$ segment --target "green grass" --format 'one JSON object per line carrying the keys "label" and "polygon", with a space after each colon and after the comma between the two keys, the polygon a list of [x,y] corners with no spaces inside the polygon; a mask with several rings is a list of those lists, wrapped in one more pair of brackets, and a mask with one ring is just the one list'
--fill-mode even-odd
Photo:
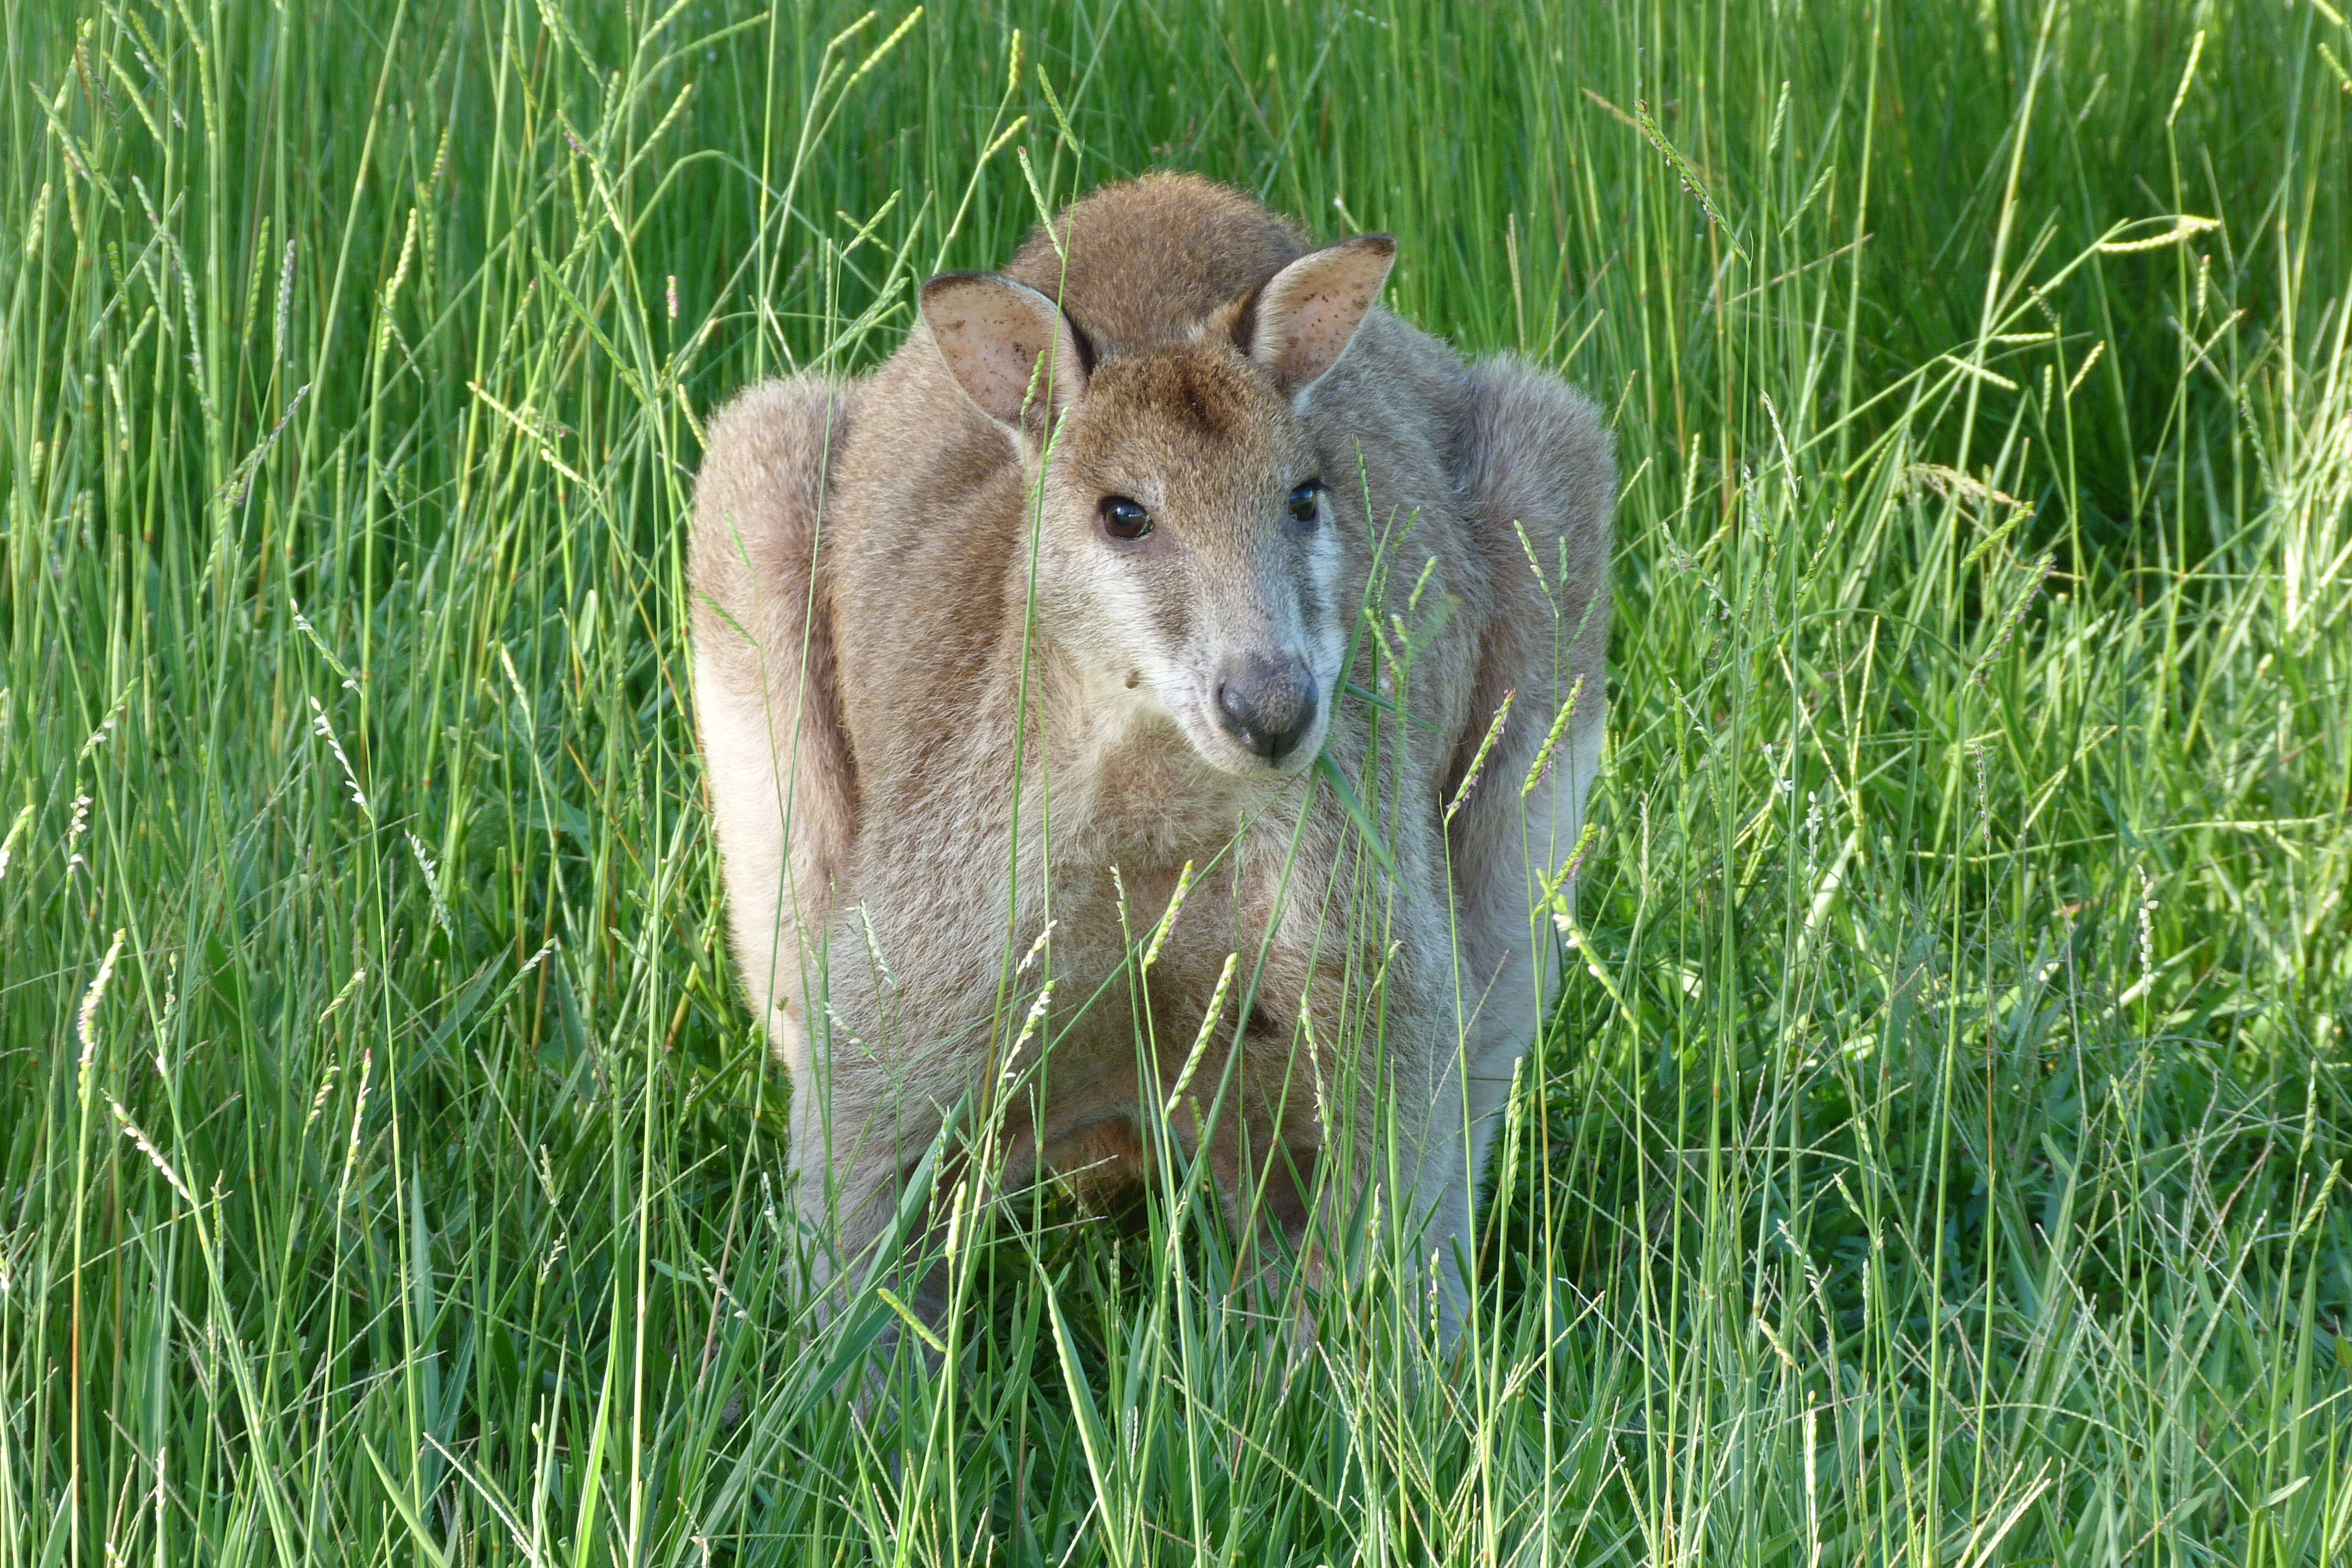
{"label": "green grass", "polygon": [[[0,1568],[89,1562],[1550,1562],[1589,1563],[2324,1563],[2352,1554],[2352,1223],[2340,1184],[2352,1143],[2352,28],[2318,0],[1985,4],[1014,5],[855,12],[484,1],[6,4],[0,91]],[[1217,1301],[1215,1238],[1169,1247],[1165,1207],[1011,1246],[990,1310],[960,1321],[953,1376],[904,1375],[867,1425],[797,1316],[780,1190],[784,1085],[732,989],[689,719],[679,542],[702,415],[756,374],[878,361],[929,270],[1002,261],[1035,213],[1020,153],[1048,198],[1157,164],[1234,180],[1328,235],[1397,233],[1396,307],[1472,352],[1527,352],[1601,397],[1623,459],[1612,734],[1579,963],[1497,1180],[1479,1347],[1457,1375],[1420,1373],[1398,1304],[1370,1293],[1297,1367]]]}

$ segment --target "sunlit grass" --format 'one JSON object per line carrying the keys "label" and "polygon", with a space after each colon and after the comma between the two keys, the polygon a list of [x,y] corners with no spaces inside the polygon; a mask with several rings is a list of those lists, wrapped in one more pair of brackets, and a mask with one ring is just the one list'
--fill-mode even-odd
{"label": "sunlit grass", "polygon": [[[128,5],[7,6],[0,106],[0,498],[6,526],[0,808],[0,1562],[1540,1561],[1587,1563],[2333,1563],[2352,1552],[2352,1222],[2340,1205],[2352,1001],[2352,237],[2341,9],[2306,2],[2189,5],[936,6],[913,14],[411,0],[399,6]],[[1612,414],[1624,476],[1610,751],[1568,993],[1498,1161],[1476,1355],[1432,1377],[1378,1290],[1328,1312],[1312,1361],[1222,1306],[1214,1237],[1168,1237],[1164,1204],[1001,1247],[941,1378],[915,1366],[861,1426],[855,1370],[801,1327],[780,1140],[786,1088],[732,988],[690,723],[680,540],[705,413],[756,374],[878,361],[929,270],[1001,262],[1045,200],[1158,164],[1233,180],[1317,228],[1399,235],[1394,305],[1472,352],[1520,351],[1588,387]]]}

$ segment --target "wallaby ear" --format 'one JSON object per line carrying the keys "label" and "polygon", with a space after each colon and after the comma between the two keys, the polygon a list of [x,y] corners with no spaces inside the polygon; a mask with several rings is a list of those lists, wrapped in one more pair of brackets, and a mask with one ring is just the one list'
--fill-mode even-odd
{"label": "wallaby ear", "polygon": [[1054,419],[1082,394],[1087,378],[1087,356],[1073,325],[1053,301],[1033,289],[994,273],[940,274],[923,284],[919,309],[949,370],[971,402],[1003,426],[1041,444]]}
{"label": "wallaby ear", "polygon": [[1258,291],[1244,347],[1252,359],[1270,373],[1285,394],[1295,395],[1314,384],[1338,361],[1378,297],[1396,258],[1396,241],[1389,235],[1371,232],[1305,254],[1281,269]]}

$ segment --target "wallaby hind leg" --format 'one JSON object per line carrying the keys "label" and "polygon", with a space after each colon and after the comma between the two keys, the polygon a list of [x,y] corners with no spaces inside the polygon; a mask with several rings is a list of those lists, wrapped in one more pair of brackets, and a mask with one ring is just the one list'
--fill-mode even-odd
{"label": "wallaby hind leg", "polygon": [[[1465,1224],[1517,1065],[1531,1044],[1558,984],[1558,937],[1538,901],[1577,847],[1598,762],[1605,713],[1604,663],[1612,612],[1608,584],[1615,479],[1612,439],[1595,406],[1556,377],[1506,358],[1470,370],[1456,468],[1491,587],[1472,702],[1474,723],[1444,792],[1450,799],[1505,692],[1514,692],[1512,713],[1469,798],[1448,827],[1465,1019],[1454,1113],[1469,1142],[1434,1150],[1448,1170],[1425,1174],[1463,1186],[1438,1205]],[[1522,792],[1561,708],[1573,696],[1574,707],[1535,788]]]}
{"label": "wallaby hind leg", "polygon": [[[795,1207],[805,1251],[806,1330],[824,1335],[854,1308],[880,1309],[859,1290],[870,1280],[889,1289],[924,1322],[936,1329],[945,1323],[950,1279],[926,1215],[917,1220],[912,1234],[890,1241],[908,1176],[906,1156],[928,1145],[928,1138],[904,1147],[899,1136],[914,1137],[914,1128],[869,1126],[836,1143],[831,1096],[804,1078],[795,1080],[792,1133],[796,1172]],[[887,1398],[901,1325],[886,1317],[851,1381],[853,1406],[861,1424],[871,1419]],[[935,1373],[940,1360],[926,1347],[917,1347]]]}
{"label": "wallaby hind leg", "polygon": [[[1239,1235],[1267,1264],[1287,1260],[1302,1277],[1309,1302],[1374,1260],[1392,1266],[1412,1316],[1433,1313],[1441,1342],[1452,1344],[1463,1327],[1466,1297],[1454,1250],[1469,1239],[1469,1185],[1460,1179],[1463,1116],[1459,1070],[1447,1046],[1454,1037],[1453,981],[1439,927],[1437,941],[1400,942],[1379,957],[1378,995],[1349,997],[1345,975],[1328,969],[1316,984],[1307,1028],[1297,1031],[1289,1062],[1272,1075],[1281,1090],[1253,1117],[1222,1124],[1208,1149]],[[1291,1326],[1301,1348],[1312,1343],[1317,1331],[1312,1307]],[[1274,1272],[1261,1265],[1252,1282],[1274,1283]],[[1335,1303],[1343,1313],[1355,1310],[1343,1289]],[[1263,1031],[1276,1047],[1286,1030],[1276,1026]]]}
{"label": "wallaby hind leg", "polygon": [[824,560],[829,470],[845,443],[859,391],[851,383],[799,376],[754,386],[715,416],[696,489],[689,552],[696,703],[713,817],[723,860],[736,960],[745,988],[799,1086],[810,1081],[803,970],[827,916],[832,881],[848,849],[855,821],[856,786],[835,684],[835,653],[818,584]]}
{"label": "wallaby hind leg", "polygon": [[[854,1119],[835,1116],[828,1086],[796,1080],[793,1137],[797,1184],[794,1205],[811,1247],[807,1279],[818,1322],[829,1322],[851,1304],[850,1294],[877,1259],[877,1250],[896,1223],[907,1180],[939,1129],[933,1117],[910,1125],[892,1118],[889,1124],[842,1125]],[[937,1322],[945,1311],[947,1281],[943,1269],[925,1258],[937,1193],[908,1235],[899,1238],[893,1289],[928,1321]]]}

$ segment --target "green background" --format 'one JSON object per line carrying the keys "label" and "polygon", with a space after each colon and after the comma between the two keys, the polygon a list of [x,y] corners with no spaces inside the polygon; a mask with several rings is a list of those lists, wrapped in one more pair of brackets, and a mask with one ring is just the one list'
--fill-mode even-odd
{"label": "green background", "polygon": [[[2326,1563],[2352,1547],[2346,1028],[2352,1016],[2352,363],[2345,19],[2318,0],[2195,4],[942,5],[909,11],[436,0],[349,5],[6,4],[0,80],[0,1562],[834,1562]],[[1611,733],[1578,966],[1499,1173],[1475,1352],[1430,1376],[1378,1279],[1303,1362],[1221,1305],[1214,1238],[1171,1237],[1160,1209],[1007,1243],[995,1298],[867,1421],[794,1314],[781,1199],[783,1085],[730,986],[688,703],[681,524],[706,414],[755,375],[878,361],[929,270],[1000,262],[1047,200],[1152,166],[1190,167],[1253,190],[1322,235],[1396,233],[1395,308],[1471,353],[1521,352],[1591,390],[1617,429],[1622,477]]]}

